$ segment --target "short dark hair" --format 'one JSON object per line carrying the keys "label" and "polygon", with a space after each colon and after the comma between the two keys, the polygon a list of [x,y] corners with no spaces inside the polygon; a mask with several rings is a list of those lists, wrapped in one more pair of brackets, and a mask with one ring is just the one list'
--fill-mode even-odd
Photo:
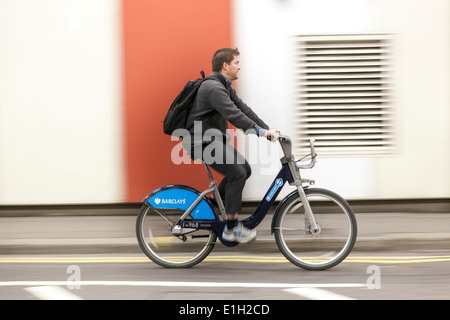
{"label": "short dark hair", "polygon": [[231,62],[235,57],[240,55],[240,53],[237,48],[223,48],[216,51],[212,59],[212,68],[213,72],[220,72],[222,69],[223,63],[227,63],[230,64]]}

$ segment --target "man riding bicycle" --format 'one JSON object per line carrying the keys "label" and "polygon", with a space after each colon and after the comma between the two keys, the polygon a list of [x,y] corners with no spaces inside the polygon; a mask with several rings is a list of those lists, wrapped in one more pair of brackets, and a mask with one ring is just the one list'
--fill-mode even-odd
{"label": "man riding bicycle", "polygon": [[[277,129],[270,129],[268,125],[257,116],[255,112],[238,97],[235,90],[231,85],[234,80],[238,79],[239,65],[239,50],[231,48],[225,48],[216,51],[212,59],[212,67],[213,73],[200,86],[187,120],[187,128],[191,135],[191,139],[183,139],[183,146],[192,159],[202,160],[224,176],[218,188],[220,195],[223,200],[228,219],[222,238],[228,241],[236,241],[241,243],[253,241],[257,234],[256,230],[246,228],[238,219],[242,204],[242,194],[245,183],[251,174],[251,169],[246,159],[228,142],[231,138],[226,132],[229,123],[247,133],[254,133],[261,137],[271,137],[272,142],[277,141],[278,135]],[[206,156],[205,149],[212,150],[215,154],[211,157]],[[202,130],[197,130],[200,125]]]}

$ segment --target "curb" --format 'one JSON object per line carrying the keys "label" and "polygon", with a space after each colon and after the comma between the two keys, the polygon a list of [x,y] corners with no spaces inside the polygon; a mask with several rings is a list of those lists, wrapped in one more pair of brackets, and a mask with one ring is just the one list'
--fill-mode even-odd
{"label": "curb", "polygon": [[[26,254],[123,254],[127,253],[130,254],[142,253],[137,241],[135,238],[96,238],[94,239],[18,239],[4,240],[0,241],[0,253],[3,255]],[[428,234],[412,238],[410,235],[401,235],[389,237],[362,237],[358,238],[352,252],[383,251],[397,251],[402,250],[407,251],[413,249],[428,249],[433,248],[446,249],[450,249],[450,234]],[[263,237],[250,244],[241,244],[236,247],[230,248],[218,243],[214,247],[213,252],[230,252],[234,251],[241,252],[266,253],[280,253],[274,237]]]}

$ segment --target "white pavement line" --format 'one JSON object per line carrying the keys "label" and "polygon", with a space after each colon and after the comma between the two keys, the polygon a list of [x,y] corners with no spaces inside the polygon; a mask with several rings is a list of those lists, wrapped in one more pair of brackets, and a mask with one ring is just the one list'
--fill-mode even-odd
{"label": "white pavement line", "polygon": [[83,299],[73,294],[67,290],[63,288],[56,286],[38,286],[34,287],[28,287],[24,289],[39,299],[44,300],[83,300]]}
{"label": "white pavement line", "polygon": [[[162,287],[219,287],[223,288],[228,287],[253,288],[350,288],[365,287],[367,284],[355,283],[307,283],[303,284],[299,283],[251,283],[229,282],[188,282],[166,281],[70,281],[70,285],[77,286],[139,286]],[[11,286],[65,286],[69,283],[66,281],[4,281],[0,283],[0,287]]]}
{"label": "white pavement line", "polygon": [[284,289],[283,291],[287,292],[304,297],[305,298],[313,300],[353,300],[355,299],[349,297],[337,294],[326,290],[320,289],[316,287],[314,288],[310,288],[300,287],[298,288],[294,288]]}

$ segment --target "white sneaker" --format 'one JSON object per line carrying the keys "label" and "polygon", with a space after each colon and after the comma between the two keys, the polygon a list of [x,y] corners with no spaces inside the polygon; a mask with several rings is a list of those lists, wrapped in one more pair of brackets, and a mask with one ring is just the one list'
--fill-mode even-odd
{"label": "white sneaker", "polygon": [[223,239],[227,241],[236,241],[240,243],[247,243],[251,242],[255,240],[257,235],[257,230],[253,229],[249,229],[244,226],[241,222],[237,222],[236,226],[232,229],[230,231],[226,225],[225,227],[222,236]]}

